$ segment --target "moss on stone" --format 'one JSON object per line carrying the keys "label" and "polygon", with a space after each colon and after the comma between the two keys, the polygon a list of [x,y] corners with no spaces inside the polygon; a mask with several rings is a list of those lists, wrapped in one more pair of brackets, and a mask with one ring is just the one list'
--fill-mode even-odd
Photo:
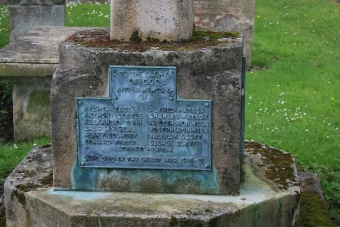
{"label": "moss on stone", "polygon": [[[104,50],[112,49],[120,51],[134,51],[143,52],[149,50],[153,47],[161,50],[170,51],[187,51],[194,50],[209,46],[215,46],[226,45],[226,43],[231,43],[235,42],[235,38],[239,36],[239,34],[235,32],[224,32],[202,31],[195,31],[192,37],[186,40],[176,41],[167,41],[165,40],[161,41],[157,39],[148,36],[146,40],[142,42],[142,40],[138,33],[138,31],[134,31],[130,38],[130,42],[126,42],[118,40],[110,40],[110,34],[108,29],[92,29],[94,30],[89,30],[78,32],[73,35],[66,40],[65,41],[88,47],[100,48]],[[220,40],[223,38],[228,38],[224,40]]]}
{"label": "moss on stone", "polygon": [[11,194],[11,200],[14,201],[15,201],[14,198],[16,198],[19,203],[22,204],[23,207],[27,206],[26,205],[26,199],[24,193],[24,192],[17,188],[18,189],[13,190]]}
{"label": "moss on stone", "polygon": [[42,186],[37,184],[31,183],[25,183],[27,184],[18,185],[16,186],[18,193],[20,193],[32,191]]}
{"label": "moss on stone", "polygon": [[44,144],[46,145],[42,145],[39,147],[43,149],[46,148],[50,148],[51,146],[51,144]]}
{"label": "moss on stone", "polygon": [[205,31],[195,31],[192,37],[192,39],[195,39],[203,37],[206,38],[213,39],[230,38],[237,38],[239,34],[240,33],[234,32],[223,32]]}
{"label": "moss on stone", "polygon": [[178,223],[178,221],[176,217],[172,216],[170,220],[169,226],[176,226]]}
{"label": "moss on stone", "polygon": [[6,225],[6,216],[5,209],[0,209],[0,227],[5,227]]}
{"label": "moss on stone", "polygon": [[301,194],[300,201],[301,204],[300,209],[300,213],[299,226],[302,227],[313,227],[317,225],[317,226],[328,227],[332,227],[333,225],[330,218],[325,202],[316,194],[312,192],[304,192]]}
{"label": "moss on stone", "polygon": [[139,35],[139,33],[136,29],[132,34],[130,38],[130,41],[133,42],[138,43],[142,41],[142,39]]}
{"label": "moss on stone", "polygon": [[289,188],[289,182],[294,182],[296,181],[294,173],[294,160],[292,155],[286,152],[270,147],[254,142],[245,142],[245,148],[249,153],[256,154],[260,154],[262,158],[261,159],[262,163],[256,163],[256,165],[260,167],[265,166],[268,168],[265,172],[265,177],[271,181],[281,185],[281,189],[285,189],[285,190]]}
{"label": "moss on stone", "polygon": [[39,183],[43,184],[41,185],[45,187],[48,186],[53,186],[53,174],[52,171],[49,175],[39,180]]}

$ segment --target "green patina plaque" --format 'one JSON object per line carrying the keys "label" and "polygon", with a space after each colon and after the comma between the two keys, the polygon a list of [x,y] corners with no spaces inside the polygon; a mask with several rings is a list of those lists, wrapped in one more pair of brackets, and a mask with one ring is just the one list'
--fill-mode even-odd
{"label": "green patina plaque", "polygon": [[113,66],[109,67],[109,97],[100,97],[76,98],[77,118],[77,133],[78,167],[104,168],[153,169],[196,170],[211,170],[211,130],[212,100],[191,100],[177,99],[176,80],[176,67]]}

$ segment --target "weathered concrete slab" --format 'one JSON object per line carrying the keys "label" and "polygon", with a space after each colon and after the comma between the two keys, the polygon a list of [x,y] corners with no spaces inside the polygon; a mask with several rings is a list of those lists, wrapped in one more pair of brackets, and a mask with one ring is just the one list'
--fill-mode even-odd
{"label": "weathered concrete slab", "polygon": [[39,137],[50,137],[50,129],[49,94],[52,75],[59,65],[59,44],[68,37],[77,31],[87,29],[78,27],[46,26],[32,28],[24,34],[19,36],[2,49],[0,49],[0,76],[5,77],[15,77],[13,93],[14,136],[16,141],[23,141],[33,139]]}
{"label": "weathered concrete slab", "polygon": [[[248,144],[246,148],[246,153],[243,166],[244,178],[239,195],[233,196],[225,196],[207,195],[134,193],[108,192],[61,191],[50,188],[51,182],[52,166],[51,148],[34,148],[30,153],[11,174],[6,181],[5,188],[7,227],[20,226],[28,227],[35,226],[114,226],[221,226],[225,227],[232,226],[260,226],[283,227],[296,226],[299,213],[299,195],[300,191],[294,159],[288,153],[264,146],[260,147],[260,152],[256,149],[257,145],[253,146]],[[279,177],[286,183],[284,188],[275,180],[266,177],[266,172],[273,164],[265,153],[275,150],[275,156],[287,157],[288,163],[282,170]],[[293,175],[289,174],[293,170]]]}
{"label": "weathered concrete slab", "polygon": [[27,77],[44,77],[53,75],[59,63],[59,44],[71,35],[77,31],[86,30],[86,28],[82,27],[48,26],[41,26],[32,28],[22,35],[21,35],[4,47],[0,49],[0,76]]}

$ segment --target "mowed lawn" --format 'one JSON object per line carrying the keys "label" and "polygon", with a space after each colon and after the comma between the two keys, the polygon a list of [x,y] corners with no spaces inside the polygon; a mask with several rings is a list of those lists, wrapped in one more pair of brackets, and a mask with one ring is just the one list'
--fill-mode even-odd
{"label": "mowed lawn", "polygon": [[246,114],[246,139],[261,142],[287,151],[295,155],[298,162],[300,171],[309,171],[317,173],[320,179],[335,225],[340,226],[340,129],[340,42],[340,6],[335,1],[303,0],[294,1],[288,0],[275,1],[271,0],[258,0],[256,4],[255,27],[253,46],[252,70],[247,73]]}

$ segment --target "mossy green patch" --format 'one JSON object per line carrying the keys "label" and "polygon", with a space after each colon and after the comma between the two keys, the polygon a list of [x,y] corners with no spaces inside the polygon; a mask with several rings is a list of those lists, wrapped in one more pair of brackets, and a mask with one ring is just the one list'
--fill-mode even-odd
{"label": "mossy green patch", "polygon": [[319,196],[312,192],[304,192],[301,194],[300,201],[301,202],[300,213],[299,226],[302,227],[313,227],[318,226],[326,227],[330,227],[334,226],[331,220],[325,203]]}
{"label": "mossy green patch", "polygon": [[133,42],[138,43],[142,41],[142,39],[139,35],[139,33],[136,29],[132,34],[130,38],[130,41]]}
{"label": "mossy green patch", "polygon": [[39,180],[39,184],[40,183],[44,186],[53,186],[53,173],[52,171],[49,175]]}
{"label": "mossy green patch", "polygon": [[24,192],[19,189],[16,189],[12,191],[11,196],[11,200],[14,201],[15,201],[14,198],[16,198],[19,203],[22,204],[23,207],[27,206],[26,205],[26,199],[24,193]]}
{"label": "mossy green patch", "polygon": [[281,185],[281,189],[285,189],[285,190],[289,188],[289,182],[294,182],[296,181],[294,173],[294,160],[292,155],[286,152],[270,147],[254,142],[246,142],[245,147],[247,152],[255,154],[261,154],[262,158],[261,159],[262,163],[257,163],[258,166],[265,166],[268,168],[265,172],[265,177],[270,180],[276,183]]}
{"label": "mossy green patch", "polygon": [[51,144],[46,144],[39,147],[43,148],[47,148],[51,147]]}
{"label": "mossy green patch", "polygon": [[192,38],[195,38],[193,39],[200,37],[207,37],[211,39],[231,38],[237,38],[239,35],[239,33],[235,32],[223,32],[205,31],[195,31]]}
{"label": "mossy green patch", "polygon": [[0,227],[5,227],[6,225],[6,216],[5,209],[1,209],[0,212]]}
{"label": "mossy green patch", "polygon": [[20,193],[31,191],[36,189],[42,186],[37,184],[31,183],[27,183],[25,184],[19,185],[16,187],[19,192],[20,190],[19,194]]}
{"label": "mossy green patch", "polygon": [[160,42],[160,40],[156,38],[148,37],[147,36],[147,41],[150,42]]}
{"label": "mossy green patch", "polygon": [[178,221],[176,217],[172,216],[170,220],[169,226],[176,226],[178,223]]}
{"label": "mossy green patch", "polygon": [[[134,31],[130,38],[130,42],[126,42],[118,40],[110,40],[110,33],[108,29],[94,29],[92,30],[88,30],[75,33],[75,34],[67,39],[66,42],[70,42],[87,47],[91,47],[100,48],[105,50],[112,49],[120,51],[134,51],[143,52],[148,50],[152,47],[167,51],[187,51],[194,50],[205,47],[210,46],[217,46],[224,45],[235,42],[235,39],[239,34],[235,32],[223,32],[201,31],[196,31],[192,37],[188,39],[179,41],[167,41],[165,40],[161,41],[157,39],[151,37],[147,37],[147,40],[143,41],[139,36],[138,31]],[[220,38],[229,38],[223,40]]]}

